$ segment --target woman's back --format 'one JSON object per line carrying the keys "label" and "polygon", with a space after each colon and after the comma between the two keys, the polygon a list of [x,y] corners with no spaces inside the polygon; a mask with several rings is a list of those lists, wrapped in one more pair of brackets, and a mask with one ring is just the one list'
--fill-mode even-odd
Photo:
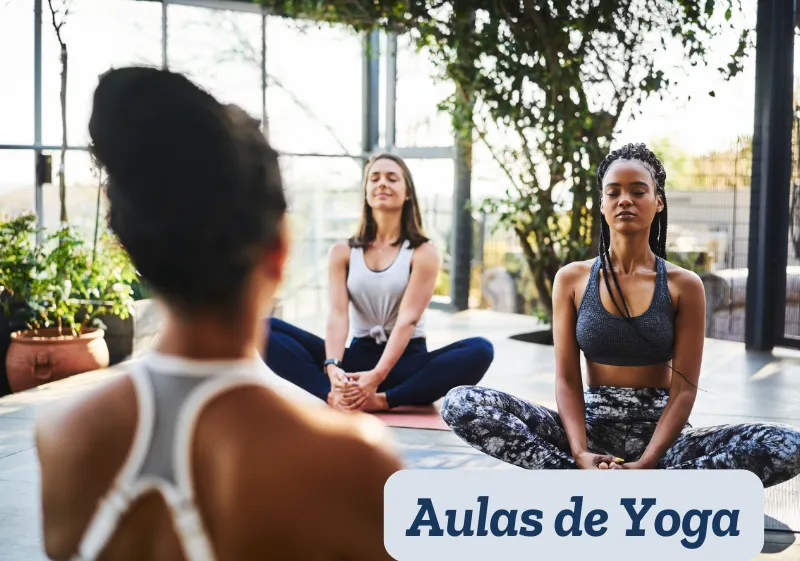
{"label": "woman's back", "polygon": [[94,93],[89,129],[93,155],[106,172],[109,226],[129,255],[138,273],[164,307],[164,320],[155,352],[130,365],[130,373],[43,416],[37,424],[37,445],[41,466],[45,547],[51,558],[151,559],[202,560],[279,559],[389,559],[383,547],[383,483],[400,465],[377,443],[382,437],[379,421],[369,419],[298,406],[265,387],[262,362],[254,351],[265,341],[264,320],[282,283],[289,249],[287,207],[277,153],[269,146],[257,122],[239,108],[225,105],[180,74],[147,67],[115,68],[102,76]]}
{"label": "woman's back", "polygon": [[[133,366],[133,374],[121,377],[74,403],[48,413],[38,426],[37,443],[41,462],[46,550],[53,559],[71,559],[81,547],[86,558],[119,559],[339,559],[388,559],[382,544],[382,497],[384,481],[399,467],[389,452],[381,447],[382,425],[366,416],[349,417],[316,408],[308,409],[290,403],[262,384],[254,364],[252,376],[245,372],[217,374],[171,356]],[[161,368],[167,359],[176,369]]]}

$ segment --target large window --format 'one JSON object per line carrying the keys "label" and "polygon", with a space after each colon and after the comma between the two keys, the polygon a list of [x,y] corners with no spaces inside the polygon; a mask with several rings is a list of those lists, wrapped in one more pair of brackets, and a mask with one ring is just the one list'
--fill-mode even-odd
{"label": "large window", "polygon": [[[161,65],[161,6],[155,3],[124,0],[69,0],[70,10],[61,31],[68,48],[67,101],[67,137],[69,146],[85,146],[89,140],[87,127],[91,110],[91,97],[100,75],[112,67],[132,64]],[[57,146],[61,144],[61,106],[60,102],[61,74],[60,51],[47,2],[43,2],[42,51],[42,108],[43,144]],[[17,49],[24,58],[33,53],[33,41],[30,37],[24,45],[18,45]],[[63,0],[53,0],[53,7],[61,6]],[[25,86],[26,79],[19,79],[20,85]],[[33,2],[22,2],[29,5]]]}
{"label": "large window", "polygon": [[[327,265],[330,245],[353,235],[362,212],[363,128],[365,93],[363,88],[364,36],[346,28],[278,18],[251,11],[223,10],[169,3],[164,21],[162,3],[130,0],[69,0],[70,11],[64,20],[60,10],[55,17],[68,48],[67,101],[66,116],[68,152],[62,164],[59,148],[62,142],[61,75],[60,47],[48,1],[42,1],[41,90],[42,143],[51,164],[50,178],[41,189],[43,224],[50,231],[60,222],[59,169],[65,169],[67,218],[87,236],[106,221],[107,205],[101,178],[86,148],[93,93],[100,75],[111,68],[127,65],[162,66],[164,53],[170,69],[182,72],[225,103],[237,104],[256,119],[265,119],[265,132],[271,144],[279,151],[290,212],[293,246],[284,287],[284,315],[300,319],[317,315],[328,306]],[[24,148],[0,150],[0,213],[36,210],[34,146],[34,20],[32,1],[0,2],[0,48],[13,56],[0,57],[0,73],[13,87],[0,89],[0,143]],[[397,62],[396,147],[452,146],[452,132],[448,116],[437,112],[437,103],[449,94],[448,86],[436,80],[433,67],[407,38],[400,37]],[[454,163],[449,159],[428,160],[421,158],[408,161],[416,180],[426,230],[446,256],[449,248]],[[385,122],[387,93],[386,50],[381,51],[380,118]],[[165,53],[162,35],[164,22],[167,32]],[[52,0],[55,9],[63,8],[62,0]]]}
{"label": "large window", "polygon": [[[34,23],[32,2],[16,2],[0,3],[0,58],[0,75],[3,85],[0,89],[0,144],[31,144],[34,140],[34,57],[33,49]],[[0,163],[0,184],[7,182]],[[8,163],[7,159],[2,163]]]}
{"label": "large window", "polygon": [[[69,223],[80,230],[83,235],[88,236],[94,235],[95,222],[98,217],[102,227],[106,214],[106,200],[104,191],[101,187],[99,173],[87,151],[73,150],[66,153],[66,209]],[[60,216],[59,178],[57,172],[60,161],[60,152],[45,153],[51,155],[53,164],[52,182],[42,186],[44,206],[44,227],[51,230],[59,226]]]}
{"label": "large window", "polygon": [[14,215],[24,211],[35,211],[34,190],[34,154],[32,150],[0,150],[0,215],[5,214]]}
{"label": "large window", "polygon": [[168,9],[168,59],[170,68],[182,72],[201,85],[223,102],[237,104],[255,118],[262,119],[261,59],[261,16],[255,13],[223,11],[178,5],[170,5]]}
{"label": "large window", "polygon": [[292,318],[305,318],[313,316],[328,308],[328,252],[334,243],[348,239],[355,232],[364,199],[361,190],[361,164],[359,159],[344,158],[296,156],[284,156],[281,161],[283,177],[289,205],[292,246],[284,293],[283,317]]}
{"label": "large window", "polygon": [[453,131],[449,115],[438,111],[437,104],[448,97],[453,91],[452,85],[437,78],[437,70],[424,53],[417,51],[416,46],[408,35],[398,37],[397,58],[396,140],[397,146],[431,146],[444,147],[453,145]]}
{"label": "large window", "polygon": [[343,28],[320,27],[306,23],[298,23],[271,16],[267,23],[267,68],[268,78],[267,99],[270,139],[274,146],[283,152],[329,154],[361,154],[362,93],[361,37]]}

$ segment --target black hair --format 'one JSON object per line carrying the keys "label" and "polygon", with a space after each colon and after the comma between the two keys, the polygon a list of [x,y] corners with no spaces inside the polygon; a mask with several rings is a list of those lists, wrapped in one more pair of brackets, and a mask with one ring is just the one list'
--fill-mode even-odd
{"label": "black hair", "polygon": [[141,276],[169,303],[182,312],[213,310],[235,313],[241,303],[241,292],[262,250],[280,239],[281,220],[287,209],[277,155],[258,128],[259,123],[236,106],[226,106],[181,74],[149,67],[125,67],[102,74],[95,92],[89,127],[92,154],[108,174],[109,225],[131,257]]}
{"label": "black hair", "polygon": [[[650,226],[649,245],[651,249],[656,256],[666,260],[666,245],[668,218],[667,211],[667,201],[665,189],[667,175],[663,165],[657,156],[644,145],[645,144],[628,144],[609,153],[598,166],[597,177],[598,186],[602,197],[603,179],[612,164],[617,161],[636,161],[642,164],[650,173],[655,183],[656,197],[660,196],[663,203],[663,209],[657,213]],[[625,318],[643,340],[650,342],[636,327],[632,321],[632,317],[611,261],[610,252],[610,228],[604,216],[600,213],[601,227],[598,254],[606,287],[614,305],[621,316]],[[622,309],[614,295],[609,278],[609,272],[622,302]],[[699,389],[680,372],[667,363],[665,363],[672,371],[677,373],[692,386]]]}

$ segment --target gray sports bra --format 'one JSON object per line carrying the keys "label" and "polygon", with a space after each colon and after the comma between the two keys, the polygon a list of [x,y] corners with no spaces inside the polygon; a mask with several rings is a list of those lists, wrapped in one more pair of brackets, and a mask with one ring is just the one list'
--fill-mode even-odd
{"label": "gray sports bra", "polygon": [[143,495],[152,491],[160,491],[172,516],[173,525],[187,561],[214,561],[217,556],[196,501],[190,460],[196,423],[204,407],[219,395],[238,387],[264,385],[266,381],[264,362],[258,357],[235,361],[198,361],[152,351],[130,365],[138,405],[138,424],[132,447],[112,486],[97,508],[85,532],[73,561],[93,561],[99,558],[131,506]]}
{"label": "gray sports bra", "polygon": [[600,296],[600,261],[598,256],[593,263],[588,283],[577,312],[576,337],[579,346],[588,360],[600,364],[623,366],[645,366],[667,362],[673,358],[675,308],[669,295],[665,261],[656,256],[657,274],[655,291],[649,308],[643,313],[630,319],[612,314],[603,306]]}

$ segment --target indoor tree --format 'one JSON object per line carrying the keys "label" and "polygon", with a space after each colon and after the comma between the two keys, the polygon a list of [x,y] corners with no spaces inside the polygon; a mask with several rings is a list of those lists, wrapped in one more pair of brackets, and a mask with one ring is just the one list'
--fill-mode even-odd
{"label": "indoor tree", "polygon": [[61,69],[60,80],[61,134],[61,146],[59,179],[60,222],[65,224],[68,220],[66,204],[66,194],[65,161],[68,143],[67,138],[67,88],[68,66],[68,49],[63,33],[63,28],[66,24],[70,9],[70,0],[48,0],[48,5],[51,17],[51,21],[60,49],[60,65]]}
{"label": "indoor tree", "polygon": [[[648,96],[662,95],[670,89],[672,61],[661,53],[676,49],[689,65],[708,64],[710,39],[730,27],[734,13],[743,10],[739,0],[588,0],[555,2],[540,0],[326,0],[260,0],[273,14],[346,25],[363,32],[375,28],[410,34],[435,65],[441,78],[453,81],[456,92],[440,106],[450,114],[462,152],[470,166],[473,137],[484,142],[510,185],[503,195],[483,202],[483,209],[499,218],[499,225],[516,232],[538,294],[542,314],[549,317],[552,312],[551,288],[556,272],[563,264],[595,255],[599,230],[599,193],[594,180],[596,168],[612,142],[618,122],[627,111],[634,111]],[[741,29],[729,62],[719,69],[725,78],[737,74],[750,44],[750,29]]]}

